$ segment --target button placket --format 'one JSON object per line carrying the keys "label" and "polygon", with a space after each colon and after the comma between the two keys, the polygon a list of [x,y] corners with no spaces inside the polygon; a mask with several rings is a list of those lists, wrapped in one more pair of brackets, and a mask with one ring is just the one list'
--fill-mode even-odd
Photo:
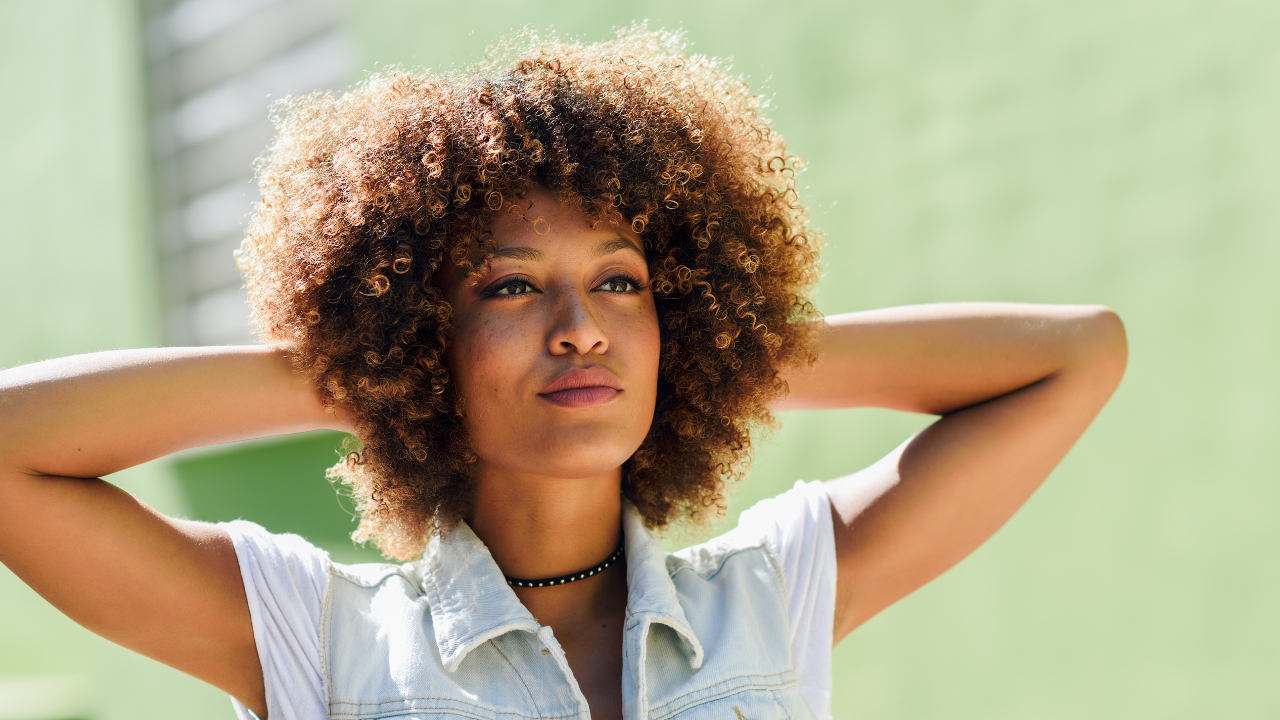
{"label": "button placket", "polygon": [[542,626],[536,633],[543,645],[542,654],[551,656],[570,685],[573,697],[579,708],[578,717],[582,720],[589,720],[590,716],[588,704],[572,671],[568,664],[567,659],[550,626]]}

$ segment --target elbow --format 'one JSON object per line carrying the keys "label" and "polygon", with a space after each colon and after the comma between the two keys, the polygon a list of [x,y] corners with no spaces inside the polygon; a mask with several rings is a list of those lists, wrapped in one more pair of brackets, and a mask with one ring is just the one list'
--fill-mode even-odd
{"label": "elbow", "polygon": [[1082,359],[1098,377],[1110,380],[1113,387],[1119,383],[1124,374],[1128,358],[1128,342],[1126,329],[1123,322],[1114,310],[1105,306],[1089,306],[1080,326],[1080,342],[1078,346],[1082,355]]}

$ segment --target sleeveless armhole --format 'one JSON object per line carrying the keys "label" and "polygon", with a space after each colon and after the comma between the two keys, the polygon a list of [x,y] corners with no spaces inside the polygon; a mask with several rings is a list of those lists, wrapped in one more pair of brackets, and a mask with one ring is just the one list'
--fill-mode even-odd
{"label": "sleeveless armhole", "polygon": [[[264,679],[269,720],[308,720],[325,717],[327,710],[324,701],[320,656],[320,623],[330,561],[327,554],[296,535],[271,533],[253,522],[236,521],[219,524],[231,537],[238,559]],[[256,720],[255,715],[233,697],[232,704],[240,720]]]}
{"label": "sleeveless armhole", "polygon": [[823,483],[814,481],[808,483],[798,482],[786,493],[760,502],[742,513],[736,531],[761,537],[781,569],[786,590],[792,653],[801,695],[815,716],[821,720],[831,719],[831,657],[834,639],[834,617],[836,578],[836,562],[830,502]]}

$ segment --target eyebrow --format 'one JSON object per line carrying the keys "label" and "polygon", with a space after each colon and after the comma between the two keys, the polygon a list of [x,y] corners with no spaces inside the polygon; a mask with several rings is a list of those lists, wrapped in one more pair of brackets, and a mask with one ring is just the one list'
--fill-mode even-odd
{"label": "eyebrow", "polygon": [[620,235],[613,239],[600,244],[593,250],[593,257],[597,258],[605,256],[621,250],[630,250],[634,252],[642,258],[644,258],[644,253],[634,242]]}
{"label": "eyebrow", "polygon": [[508,247],[502,248],[493,252],[492,257],[502,257],[531,262],[541,261],[544,257],[541,251],[532,247],[522,246]]}
{"label": "eyebrow", "polygon": [[[592,254],[594,258],[602,257],[621,250],[629,250],[644,258],[644,253],[634,242],[622,236],[601,243],[593,249]],[[499,249],[493,252],[492,257],[508,258],[530,262],[538,262],[544,260],[544,254],[538,249],[526,246],[513,246]]]}

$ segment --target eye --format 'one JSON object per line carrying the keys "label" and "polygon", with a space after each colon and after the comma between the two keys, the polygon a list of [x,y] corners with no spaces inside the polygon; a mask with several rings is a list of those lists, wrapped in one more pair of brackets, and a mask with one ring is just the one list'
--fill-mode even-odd
{"label": "eye", "polygon": [[634,278],[624,275],[616,275],[608,279],[595,289],[611,293],[633,293],[638,292],[641,288],[640,282]]}
{"label": "eye", "polygon": [[529,294],[537,292],[537,288],[527,279],[520,277],[512,277],[503,280],[485,289],[483,293],[483,297],[506,296],[513,296]]}

